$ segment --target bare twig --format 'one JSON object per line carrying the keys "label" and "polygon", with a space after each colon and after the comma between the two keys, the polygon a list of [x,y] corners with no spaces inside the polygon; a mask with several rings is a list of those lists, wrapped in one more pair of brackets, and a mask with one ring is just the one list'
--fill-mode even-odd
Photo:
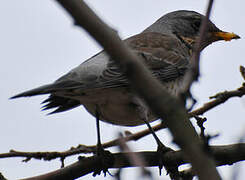
{"label": "bare twig", "polygon": [[207,25],[211,11],[213,3],[213,0],[209,0],[209,2],[205,17],[204,18],[202,21],[201,26],[199,31],[200,35],[195,44],[193,54],[191,58],[191,67],[186,76],[185,77],[185,84],[182,91],[182,94],[188,94],[188,93],[193,82],[198,80],[198,79],[200,72],[199,68],[200,64],[200,58],[201,44],[203,41],[205,33],[206,33]]}
{"label": "bare twig", "polygon": [[23,157],[27,158],[23,160],[23,162],[27,162],[33,158],[36,159],[41,159],[49,161],[58,158],[65,158],[72,155],[83,153],[94,152],[90,150],[92,149],[87,148],[83,148],[87,146],[83,146],[83,147],[76,148],[61,152],[25,152],[12,150],[11,149],[9,153],[4,153],[0,154],[0,158],[18,157]]}
{"label": "bare twig", "polygon": [[[102,167],[98,167],[100,159],[96,156],[91,156],[93,157],[83,158],[78,162],[72,164],[64,168],[42,175],[34,177],[23,179],[21,180],[51,180],[55,179],[64,180],[71,180],[85,175],[91,173],[96,169],[100,168]],[[215,158],[217,166],[226,165],[230,165],[236,162],[240,161],[245,160],[245,144],[231,144],[233,145],[217,146],[210,146],[213,155]],[[165,164],[172,165],[173,163],[179,166],[190,162],[185,158],[183,151],[172,151],[164,154],[164,158]],[[109,168],[117,168],[132,167],[136,167],[128,161],[127,155],[124,153],[114,153],[113,155],[116,162]],[[140,156],[144,157],[147,167],[158,166],[159,160],[158,156],[156,152],[133,152]],[[193,171],[194,175],[196,175],[196,171]]]}
{"label": "bare twig", "polygon": [[[81,144],[76,147],[73,147],[68,150],[61,152],[56,151],[52,152],[25,152],[21,151],[11,150],[7,153],[4,153],[0,154],[0,158],[19,157],[25,157],[26,159],[22,161],[27,162],[33,158],[36,159],[45,160],[49,161],[58,158],[66,158],[66,157],[78,154],[85,153],[92,153],[96,152],[96,145],[86,146],[88,145],[86,145]],[[149,129],[146,129],[133,134],[131,134],[125,137],[121,137],[103,144],[101,145],[105,148],[113,147],[118,145],[120,141],[124,141],[127,142],[132,140],[136,141],[141,138],[145,136],[150,134],[150,133]],[[154,131],[157,131],[166,127],[161,123],[152,127]]]}
{"label": "bare twig", "polygon": [[240,72],[244,80],[245,80],[245,68],[242,66],[240,66]]}
{"label": "bare twig", "polygon": [[238,90],[226,91],[222,92],[215,95],[209,98],[214,100],[204,104],[203,106],[189,113],[189,116],[192,117],[196,115],[201,115],[213,108],[225,102],[229,99],[233,97],[241,97],[245,95],[245,87],[243,84],[243,86],[237,89]]}
{"label": "bare twig", "polygon": [[[241,97],[245,95],[245,83],[243,83],[241,87],[235,90],[230,91],[226,91],[222,92],[210,97],[210,99],[214,99],[213,101],[206,103],[200,108],[197,109],[189,113],[189,116],[192,117],[197,115],[201,115],[213,108],[225,102],[229,99],[233,97]],[[245,68],[242,66],[240,66],[240,71],[241,75],[245,81]]]}

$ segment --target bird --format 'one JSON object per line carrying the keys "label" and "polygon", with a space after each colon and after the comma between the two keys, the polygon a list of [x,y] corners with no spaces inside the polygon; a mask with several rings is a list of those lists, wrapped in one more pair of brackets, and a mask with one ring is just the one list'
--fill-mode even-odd
{"label": "bird", "polygon": [[[43,110],[47,110],[56,108],[51,114],[62,112],[75,108],[82,105],[86,108],[88,112],[95,116],[96,110],[99,111],[100,120],[112,124],[124,126],[137,126],[145,123],[140,118],[136,107],[141,105],[137,101],[141,99],[131,90],[130,83],[120,68],[109,56],[105,51],[101,51],[64,75],[54,82],[16,95],[10,98],[26,97],[45,94],[51,94],[46,100],[42,102],[43,106]],[[184,76],[189,67],[193,47],[199,35],[199,29],[204,16],[194,11],[182,10],[167,13],[142,32],[138,34],[128,38],[124,41],[133,51],[143,59],[146,66],[151,70],[153,75],[162,83],[171,94],[176,95],[181,88],[181,84]],[[240,37],[233,33],[224,32],[218,28],[210,21],[208,21],[207,28],[207,32],[201,45],[201,49],[216,41],[223,40],[228,41],[232,39],[239,39]],[[154,114],[149,114],[147,121],[150,122],[158,119]]]}
{"label": "bird", "polygon": [[[103,50],[82,63],[54,82],[13,96],[12,99],[22,97],[27,97],[46,94],[50,94],[48,98],[42,102],[44,110],[55,109],[50,114],[58,113],[70,110],[79,106],[83,105],[89,113],[96,117],[98,128],[100,120],[111,124],[123,126],[137,126],[157,120],[159,117],[153,113],[141,97],[139,97],[131,87],[130,83],[125,74],[120,68],[118,64],[113,61],[105,50]],[[190,60],[193,53],[194,46],[200,35],[199,30],[202,22],[205,16],[195,11],[183,10],[179,10],[165,14],[159,19],[140,33],[128,38],[123,41],[136,55],[140,56],[144,63],[151,71],[154,77],[158,79],[171,95],[176,96],[179,94],[184,83],[184,77],[186,73],[190,68]],[[208,20],[206,31],[201,46],[201,50],[214,42],[222,40],[227,41],[240,38],[238,35],[220,30],[214,23]],[[100,144],[100,135],[98,135],[98,144]],[[96,134],[99,134],[99,127]]]}

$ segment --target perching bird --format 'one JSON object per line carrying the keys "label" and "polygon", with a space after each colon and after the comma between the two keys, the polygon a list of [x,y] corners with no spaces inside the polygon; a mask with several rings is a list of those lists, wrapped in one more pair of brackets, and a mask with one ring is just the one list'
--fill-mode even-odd
{"label": "perching bird", "polygon": [[[117,64],[112,61],[105,51],[101,52],[92,57],[57,80],[53,83],[46,85],[24,92],[12,97],[12,98],[25,97],[46,94],[50,94],[49,98],[44,101],[43,109],[46,110],[56,108],[51,114],[66,111],[82,105],[86,108],[88,112],[95,116],[97,110],[100,120],[117,125],[130,126],[134,126],[144,124],[138,110],[143,103],[146,106],[142,100],[131,89],[130,84],[126,77]],[[193,11],[180,10],[169,13],[163,16],[141,33],[124,40],[124,41],[135,53],[143,58],[145,63],[152,72],[155,77],[161,81],[164,86],[168,89],[171,94],[176,95],[179,91],[181,87],[183,77],[189,67],[189,62],[192,52],[193,45],[199,36],[199,29],[203,15]],[[207,27],[207,31],[201,46],[203,49],[214,41],[237,39],[240,37],[233,33],[224,32],[219,29],[209,20]],[[150,122],[159,118],[151,113],[150,109],[148,109],[146,121]]]}
{"label": "perching bird", "polygon": [[[92,57],[57,80],[53,83],[46,85],[24,92],[12,97],[12,98],[25,97],[46,94],[51,94],[44,102],[43,110],[56,109],[50,114],[66,111],[82,105],[94,116],[96,117],[98,142],[97,147],[97,154],[104,156],[104,151],[101,145],[99,127],[99,120],[116,125],[129,126],[136,126],[146,123],[150,129],[158,145],[158,153],[166,152],[166,148],[160,141],[151,129],[149,123],[159,118],[151,110],[145,103],[132,89],[128,80],[117,64],[109,57],[105,51],[104,50]],[[135,53],[143,59],[146,66],[151,70],[153,74],[172,95],[178,95],[181,89],[183,83],[183,78],[190,65],[190,60],[193,50],[193,46],[199,37],[199,29],[204,16],[196,12],[192,11],[181,10],[169,13],[163,16],[141,33],[124,40],[124,41],[132,50]],[[216,41],[223,40],[227,41],[240,38],[237,34],[222,31],[215,26],[211,21],[208,21],[205,35],[201,45],[201,49]],[[160,155],[159,168],[161,169],[163,162]],[[107,171],[106,165],[103,171]],[[99,174],[100,170],[94,173]]]}
{"label": "perching bird", "polygon": [[[11,98],[25,97],[46,94],[51,94],[44,102],[43,110],[56,109],[49,114],[66,111],[82,105],[96,118],[97,122],[98,149],[97,153],[103,156],[104,152],[101,145],[99,127],[99,120],[116,125],[129,126],[136,126],[146,123],[151,130],[149,123],[159,118],[157,117],[145,103],[131,88],[130,83],[117,64],[109,57],[105,51],[102,51],[81,64],[54,82],[19,94]],[[143,59],[146,66],[151,70],[153,74],[172,95],[176,95],[180,92],[184,77],[190,65],[190,60],[193,50],[193,46],[199,37],[199,29],[204,16],[196,12],[192,11],[181,10],[169,13],[163,16],[141,33],[124,40],[124,41],[132,50],[135,53]],[[239,35],[222,31],[215,26],[211,21],[208,21],[205,35],[201,45],[201,49],[216,41],[223,40],[228,41],[232,39],[239,39]],[[158,145],[158,152],[163,152],[164,147],[152,130],[152,133]],[[161,168],[163,164],[160,159],[159,167]],[[100,170],[94,173],[99,174]],[[102,170],[106,172],[107,168]]]}

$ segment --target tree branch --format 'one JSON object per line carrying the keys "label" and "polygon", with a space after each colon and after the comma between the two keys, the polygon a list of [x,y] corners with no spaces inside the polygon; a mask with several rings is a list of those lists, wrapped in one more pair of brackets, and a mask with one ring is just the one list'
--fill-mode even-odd
{"label": "tree branch", "polygon": [[189,91],[193,82],[198,80],[198,78],[200,74],[200,61],[201,43],[202,43],[205,36],[204,36],[206,32],[207,26],[213,3],[213,0],[209,0],[208,6],[205,17],[202,20],[201,26],[199,32],[199,37],[197,40],[197,41],[194,46],[193,54],[190,61],[191,61],[191,65],[190,70],[189,70],[184,78],[185,83],[182,92],[182,94],[187,94]]}
{"label": "tree branch", "polygon": [[[23,180],[51,180],[55,179],[64,180],[72,180],[79,177],[86,175],[93,172],[95,170],[101,168],[101,159],[96,156],[82,158],[77,162],[72,164],[64,168],[42,175],[34,177],[22,179]],[[239,161],[245,160],[245,146],[244,142],[239,144],[235,144],[220,146],[210,146],[212,154],[216,161],[216,166],[229,165]],[[164,164],[169,165],[167,166],[176,165],[180,166],[189,162],[184,155],[183,151],[176,151],[172,152],[168,152],[164,154]],[[127,153],[114,153],[113,155],[115,160],[113,165],[110,168],[138,167],[137,164],[133,164],[129,162],[127,157],[132,156]],[[145,162],[145,166],[149,167],[158,166],[159,158],[156,152],[130,152],[135,154],[144,158]],[[196,170],[192,172],[196,175]]]}
{"label": "tree branch", "polygon": [[196,115],[201,115],[213,108],[225,102],[229,99],[233,97],[241,97],[245,95],[245,87],[243,83],[243,86],[237,89],[238,90],[226,91],[222,92],[210,97],[210,99],[214,99],[214,100],[204,104],[203,106],[189,113],[189,116],[192,117]]}

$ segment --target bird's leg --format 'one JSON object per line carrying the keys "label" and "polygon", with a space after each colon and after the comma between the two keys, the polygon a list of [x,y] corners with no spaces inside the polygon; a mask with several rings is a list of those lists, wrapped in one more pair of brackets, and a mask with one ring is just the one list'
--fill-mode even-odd
{"label": "bird's leg", "polygon": [[139,113],[143,115],[142,116],[141,118],[147,126],[154,138],[157,144],[157,152],[159,159],[159,173],[161,176],[161,172],[163,165],[164,167],[164,161],[163,157],[164,153],[171,151],[171,149],[165,146],[160,140],[152,128],[150,124],[147,120],[147,113],[145,112],[141,112]]}
{"label": "bird's leg", "polygon": [[142,119],[147,126],[154,138],[159,148],[160,147],[167,147],[163,145],[163,144],[158,137],[152,128],[149,122],[144,118],[142,118]]}
{"label": "bird's leg", "polygon": [[165,166],[164,161],[164,157],[163,159],[164,154],[170,151],[174,151],[172,149],[164,145],[158,137],[152,128],[149,122],[148,121],[148,114],[150,110],[149,109],[140,99],[137,98],[135,99],[138,106],[137,107],[139,114],[140,117],[144,122],[147,126],[149,130],[153,136],[157,144],[157,152],[159,159],[159,173],[161,176],[161,170],[163,166],[164,166],[167,172],[168,173],[169,173],[171,177],[176,176],[177,173],[178,175],[178,166],[171,167],[169,166]]}
{"label": "bird's leg", "polygon": [[114,162],[112,154],[108,151],[105,151],[101,143],[100,126],[99,121],[100,115],[98,106],[96,106],[95,117],[96,115],[96,122],[97,138],[97,144],[96,155],[101,158],[101,167],[103,167],[102,169],[98,169],[94,171],[93,176],[100,175],[101,171],[103,171],[105,177],[107,172],[110,174],[108,171],[108,169],[113,163]]}
{"label": "bird's leg", "polygon": [[157,152],[159,159],[159,173],[161,176],[161,171],[164,165],[168,175],[169,174],[172,180],[173,179],[178,179],[179,175],[178,168],[177,164],[176,166],[166,166],[164,163],[164,157],[163,159],[164,154],[168,152],[173,151],[172,149],[164,145],[160,140],[152,128],[149,122],[145,119],[143,119],[143,120],[147,126],[154,138],[158,146],[157,147]]}
{"label": "bird's leg", "polygon": [[97,152],[96,150],[97,155],[100,155],[101,152],[104,151],[104,150],[101,143],[100,129],[99,114],[98,108],[96,106],[96,113],[95,111],[96,119],[96,123],[97,137]]}

